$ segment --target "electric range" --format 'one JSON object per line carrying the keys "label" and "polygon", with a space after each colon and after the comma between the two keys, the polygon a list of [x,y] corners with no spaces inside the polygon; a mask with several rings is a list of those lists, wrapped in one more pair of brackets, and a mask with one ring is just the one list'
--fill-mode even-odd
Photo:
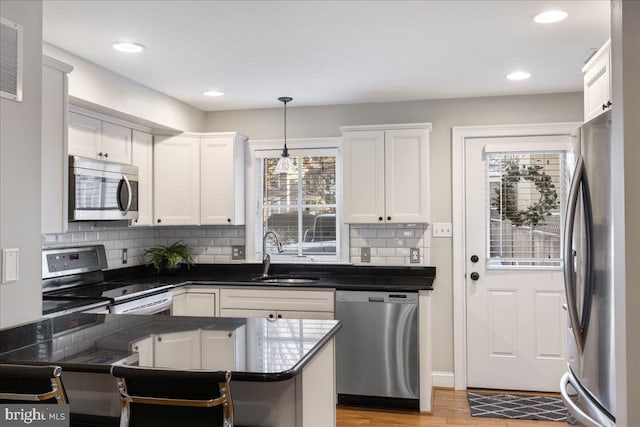
{"label": "electric range", "polygon": [[91,311],[101,313],[136,313],[155,314],[162,312],[166,314],[171,305],[173,285],[157,281],[145,281],[141,283],[120,280],[111,282],[104,281],[103,270],[108,268],[104,245],[94,245],[74,248],[58,248],[43,250],[42,254],[43,288],[43,315],[52,316],[80,311]]}

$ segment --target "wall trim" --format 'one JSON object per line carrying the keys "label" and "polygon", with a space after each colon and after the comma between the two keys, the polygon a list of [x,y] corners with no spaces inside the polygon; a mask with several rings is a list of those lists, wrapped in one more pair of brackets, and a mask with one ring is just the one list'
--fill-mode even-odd
{"label": "wall trim", "polygon": [[466,330],[465,251],[466,232],[465,227],[465,167],[465,144],[467,139],[478,138],[521,136],[571,135],[577,137],[577,128],[583,124],[580,122],[564,122],[560,123],[548,123],[474,126],[452,126],[452,220],[454,233],[453,238],[453,310],[454,332],[454,385],[456,390],[467,389]]}
{"label": "wall trim", "polygon": [[432,383],[434,388],[447,388],[454,389],[454,372],[436,371],[432,372]]}

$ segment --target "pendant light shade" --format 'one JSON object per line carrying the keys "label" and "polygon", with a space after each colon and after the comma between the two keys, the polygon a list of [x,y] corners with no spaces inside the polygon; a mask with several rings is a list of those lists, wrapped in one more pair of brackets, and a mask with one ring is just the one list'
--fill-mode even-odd
{"label": "pendant light shade", "polygon": [[286,104],[291,101],[292,101],[292,97],[281,97],[277,99],[284,104],[284,145],[283,150],[274,171],[275,174],[297,174],[297,168],[294,163],[292,158],[289,155],[286,143]]}

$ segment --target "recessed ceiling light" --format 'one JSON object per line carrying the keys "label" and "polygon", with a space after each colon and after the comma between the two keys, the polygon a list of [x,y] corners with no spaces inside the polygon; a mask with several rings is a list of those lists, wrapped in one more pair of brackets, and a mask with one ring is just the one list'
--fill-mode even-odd
{"label": "recessed ceiling light", "polygon": [[530,73],[523,71],[516,71],[507,75],[506,78],[510,80],[524,80],[530,78]]}
{"label": "recessed ceiling light", "polygon": [[559,22],[567,18],[568,14],[567,12],[560,10],[549,10],[539,14],[534,17],[534,22],[542,24],[554,23]]}
{"label": "recessed ceiling light", "polygon": [[224,94],[224,93],[219,91],[213,90],[210,90],[203,92],[203,95],[212,97],[216,97],[223,96]]}
{"label": "recessed ceiling light", "polygon": [[130,42],[117,42],[112,45],[114,49],[120,52],[129,53],[136,53],[140,52],[146,48],[142,45],[138,43]]}

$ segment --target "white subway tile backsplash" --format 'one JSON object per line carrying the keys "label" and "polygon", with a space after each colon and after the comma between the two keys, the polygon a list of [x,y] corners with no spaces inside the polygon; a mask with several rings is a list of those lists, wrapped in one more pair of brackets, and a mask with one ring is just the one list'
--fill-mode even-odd
{"label": "white subway tile backsplash", "polygon": [[419,248],[421,253],[421,265],[428,265],[430,261],[430,253],[428,249],[430,245],[430,234],[428,230],[428,224],[367,224],[350,225],[350,261],[356,264],[361,263],[360,254],[360,248],[368,246],[371,250],[371,264],[380,265],[410,265],[410,248]]}

